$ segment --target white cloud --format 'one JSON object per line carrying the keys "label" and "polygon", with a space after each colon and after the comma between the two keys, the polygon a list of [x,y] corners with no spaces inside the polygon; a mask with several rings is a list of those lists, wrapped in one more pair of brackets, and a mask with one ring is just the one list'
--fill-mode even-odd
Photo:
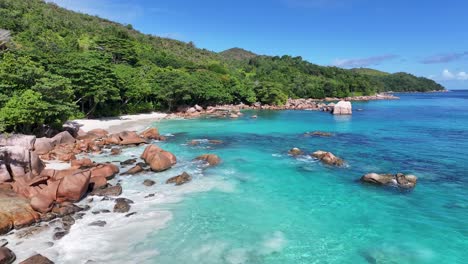
{"label": "white cloud", "polygon": [[456,76],[454,74],[447,69],[444,69],[442,73],[442,77],[446,79],[452,79]]}
{"label": "white cloud", "polygon": [[468,75],[467,73],[462,71],[461,73],[460,71],[457,75],[457,78],[460,80],[468,80]]}
{"label": "white cloud", "polygon": [[468,80],[468,73],[464,72],[466,71],[453,72],[448,69],[444,69],[440,75],[432,75],[428,78],[441,81],[442,80],[448,81],[453,80],[464,81]]}

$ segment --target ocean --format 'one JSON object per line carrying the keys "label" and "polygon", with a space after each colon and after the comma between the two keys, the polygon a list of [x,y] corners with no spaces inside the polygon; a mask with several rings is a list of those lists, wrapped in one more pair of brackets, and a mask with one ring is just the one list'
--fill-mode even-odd
{"label": "ocean", "polygon": [[[401,100],[353,102],[353,116],[334,116],[328,113],[313,111],[247,111],[238,119],[219,119],[167,120],[151,124],[168,136],[168,141],[154,143],[178,156],[178,164],[167,172],[115,177],[114,182],[121,181],[124,191],[122,197],[133,199],[132,210],[138,213],[127,218],[122,214],[87,214],[73,225],[69,235],[51,244],[51,233],[45,232],[19,245],[9,247],[19,255],[36,250],[59,263],[204,263],[208,264],[275,263],[466,263],[468,257],[468,91],[454,91],[446,93],[400,94]],[[387,187],[366,185],[359,182],[360,177],[368,172],[413,174],[419,177],[416,189],[407,191]],[[325,165],[307,155],[292,158],[287,151],[296,146],[308,154],[318,150],[330,151],[346,161],[346,166],[338,168]],[[119,157],[104,155],[92,157],[96,161],[120,161],[141,155],[143,147],[125,149]],[[215,167],[206,167],[192,159],[203,153],[214,153],[221,157],[222,163]],[[193,181],[181,186],[166,185],[165,180],[184,171],[192,175]],[[92,210],[113,208],[113,201],[94,201],[90,203]],[[305,132],[331,132],[331,137],[305,136]],[[105,227],[88,227],[95,220],[106,220]],[[158,182],[147,188],[142,183],[145,178]],[[212,144],[207,140],[221,140],[222,144]],[[193,140],[200,140],[198,145],[187,144]]]}

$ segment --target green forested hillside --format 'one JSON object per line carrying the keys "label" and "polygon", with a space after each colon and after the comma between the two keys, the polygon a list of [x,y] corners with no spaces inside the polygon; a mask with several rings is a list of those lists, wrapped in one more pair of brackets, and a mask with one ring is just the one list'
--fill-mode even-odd
{"label": "green forested hillside", "polygon": [[431,91],[444,90],[445,88],[441,85],[432,80],[422,77],[417,77],[408,73],[400,72],[392,74],[372,69],[362,68],[351,69],[353,71],[369,77],[373,85],[378,92],[424,92]]}
{"label": "green forested hillside", "polygon": [[277,57],[260,56],[238,49],[217,53],[197,48],[194,44],[143,34],[133,29],[131,25],[123,25],[93,16],[72,12],[38,0],[0,0],[0,28],[6,37],[0,40],[0,130],[11,131],[34,132],[41,129],[43,125],[59,126],[68,118],[106,116],[155,110],[170,111],[181,105],[235,103],[252,103],[258,101],[271,104],[283,104],[288,97],[309,97],[322,98],[326,96],[342,97],[354,94],[371,94],[378,91],[403,89],[408,90],[432,90],[444,88],[431,81],[405,74],[390,75],[378,80],[371,76],[356,71],[315,65],[296,57],[285,56]]}

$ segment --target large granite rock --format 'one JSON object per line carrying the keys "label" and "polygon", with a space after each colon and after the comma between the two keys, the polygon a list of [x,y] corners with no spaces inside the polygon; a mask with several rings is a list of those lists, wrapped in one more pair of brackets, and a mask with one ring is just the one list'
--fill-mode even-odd
{"label": "large granite rock", "polygon": [[53,150],[56,145],[54,141],[50,138],[46,138],[44,137],[42,138],[37,138],[35,142],[34,149],[36,154],[41,155],[47,154],[48,153]]}
{"label": "large granite rock", "polygon": [[159,140],[160,136],[159,132],[157,128],[149,128],[147,129],[141,133],[140,132],[140,136],[146,139],[152,139]]}
{"label": "large granite rock", "polygon": [[36,138],[35,136],[26,135],[18,134],[1,134],[0,137],[0,146],[11,146],[20,147],[29,150],[33,150]]}
{"label": "large granite rock", "polygon": [[26,180],[30,180],[36,176],[40,174],[45,167],[45,164],[39,159],[38,155],[31,150],[18,146],[7,146],[5,147],[0,147],[0,183],[9,180],[16,180],[20,178],[24,178]]}
{"label": "large granite rock", "polygon": [[339,101],[338,103],[334,105],[333,112],[334,115],[351,115],[352,113],[352,107],[351,102],[347,101]]}
{"label": "large granite rock", "polygon": [[4,234],[8,232],[13,228],[20,228],[31,225],[40,219],[38,214],[30,205],[29,201],[25,198],[18,195],[13,190],[9,190],[5,188],[0,188],[0,235]]}
{"label": "large granite rock", "polygon": [[328,165],[337,166],[342,166],[344,165],[344,161],[340,158],[336,157],[333,153],[320,150],[317,151],[311,154],[311,156],[316,158],[320,160],[322,162]]}
{"label": "large granite rock", "polygon": [[59,133],[50,139],[54,142],[55,145],[64,144],[74,144],[76,140],[75,139],[68,131],[64,131]]}
{"label": "large granite rock", "polygon": [[144,152],[142,153],[141,158],[150,166],[151,170],[158,172],[166,170],[172,167],[172,165],[176,164],[176,158],[172,153],[165,151],[159,147],[155,145],[149,145],[149,146],[145,148]]}
{"label": "large granite rock", "polygon": [[130,131],[124,131],[119,133],[119,136],[121,140],[120,143],[120,145],[136,145],[144,143],[147,143],[145,139],[141,138],[136,132]]}
{"label": "large granite rock", "polygon": [[404,189],[410,189],[415,187],[417,182],[417,177],[413,175],[405,175],[401,173],[393,174],[385,174],[369,173],[361,177],[361,181],[364,182],[377,185],[390,186],[398,187]]}

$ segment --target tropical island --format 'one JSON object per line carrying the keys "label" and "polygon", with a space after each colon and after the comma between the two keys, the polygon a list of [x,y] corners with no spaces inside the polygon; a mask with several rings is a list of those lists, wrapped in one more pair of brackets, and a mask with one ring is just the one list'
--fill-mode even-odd
{"label": "tropical island", "polygon": [[314,98],[359,96],[391,91],[441,91],[444,87],[429,79],[405,73],[391,74],[369,69],[354,69],[348,70],[335,67],[320,66],[306,61],[300,57],[282,56],[262,56],[239,48],[235,48],[218,53],[199,48],[194,44],[140,33],[129,25],[123,25],[97,17],[70,11],[40,0],[25,1],[5,0],[0,5],[0,28],[5,34],[0,43],[0,130],[8,132],[39,133],[43,125],[59,128],[66,120],[84,117],[88,118],[156,111],[176,111],[178,107],[197,104],[204,107],[212,105],[237,103],[252,104],[256,102],[273,105],[284,105],[288,98]]}
{"label": "tropical island", "polygon": [[[463,137],[463,128],[453,131],[444,123],[440,133],[438,118],[451,121],[451,104],[444,102],[434,116],[434,102],[416,105],[420,112],[408,107],[409,100],[418,100],[408,94],[400,106],[393,93],[432,92],[446,91],[445,87],[433,80],[403,72],[390,73],[365,67],[348,69],[314,64],[300,57],[261,55],[238,47],[214,53],[192,43],[141,33],[129,24],[121,24],[95,16],[71,11],[42,0],[5,0],[0,2],[0,236],[0,263],[77,263],[155,263],[214,263],[221,260],[226,263],[267,263],[279,255],[288,261],[308,263],[319,256],[333,264],[345,261],[376,263],[388,260],[426,260],[427,255],[407,245],[373,247],[380,242],[380,232],[391,238],[394,232],[381,226],[399,227],[404,234],[423,235],[411,222],[400,218],[403,210],[419,222],[432,221],[431,194],[431,187],[441,194],[436,172],[447,178],[433,160],[432,149],[425,149],[432,141],[444,146],[439,133],[452,138]],[[332,252],[334,245],[343,253],[342,245],[361,235],[367,244],[340,255]],[[172,210],[178,210],[176,230],[164,233],[161,240],[151,236],[172,221]],[[466,206],[441,197],[441,205],[450,217]],[[224,228],[243,234],[237,238],[245,249],[218,239],[227,237]],[[202,200],[191,199],[191,205],[174,209],[187,196],[203,192]],[[449,156],[454,175],[463,170],[463,162]],[[294,251],[281,255],[288,242],[293,250],[309,245],[298,257]],[[352,117],[351,101],[358,105],[356,118]],[[416,195],[412,193],[422,178],[423,186]],[[309,110],[330,112],[335,115],[313,113]],[[325,256],[321,250],[320,239],[324,239]],[[435,159],[446,155],[443,148]],[[434,227],[433,238],[441,234]],[[453,182],[454,193],[461,193]],[[465,94],[454,93],[464,99]]]}

